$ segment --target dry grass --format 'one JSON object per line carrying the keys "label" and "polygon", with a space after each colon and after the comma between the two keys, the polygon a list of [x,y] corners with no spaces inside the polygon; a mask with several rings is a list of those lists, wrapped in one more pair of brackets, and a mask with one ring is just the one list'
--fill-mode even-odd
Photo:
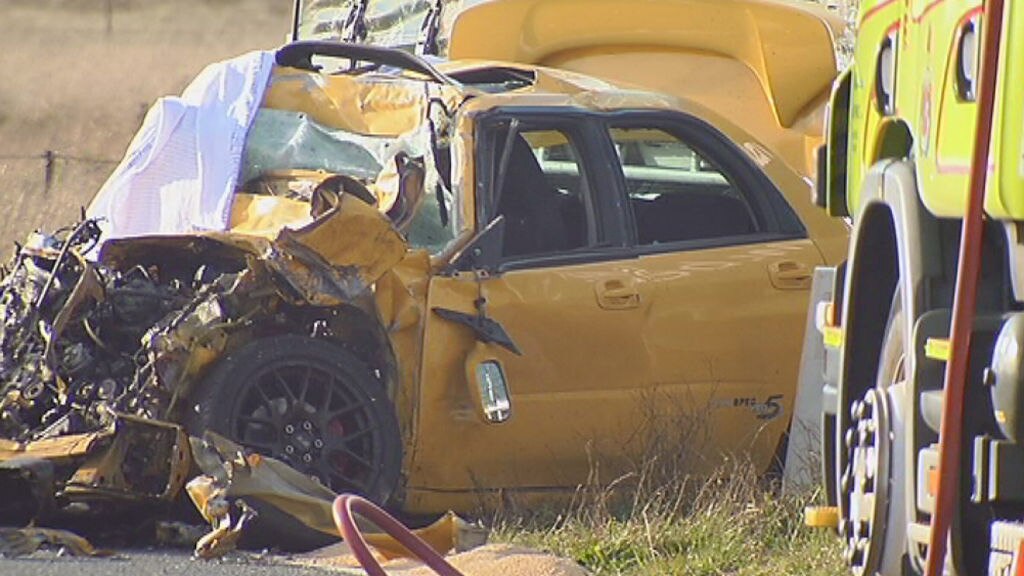
{"label": "dry grass", "polygon": [[[652,419],[651,437],[644,440],[642,452],[625,474],[616,478],[604,478],[600,466],[592,461],[589,481],[579,487],[569,502],[538,507],[535,502],[522,502],[506,497],[498,510],[482,514],[493,528],[495,540],[537,548],[574,559],[596,575],[661,576],[666,575],[695,576],[839,576],[849,572],[840,559],[841,543],[832,531],[812,530],[803,525],[804,507],[821,502],[822,496],[817,490],[782,495],[777,472],[765,476],[743,455],[722,454],[715,447],[705,409],[688,414],[665,419],[650,412],[643,418]],[[708,475],[692,476],[701,461],[723,462]],[[795,465],[815,467],[807,475],[816,476],[817,464],[805,460]]]}
{"label": "dry grass", "polygon": [[290,23],[290,0],[114,0],[113,31],[107,34],[106,0],[3,0],[0,4],[0,69],[5,70],[0,86],[0,195],[4,208],[0,213],[0,258],[6,258],[7,247],[37,227],[51,228],[75,219],[79,207],[87,203],[114,166],[110,163],[68,160],[58,161],[51,190],[44,191],[44,162],[38,158],[46,149],[84,159],[119,160],[149,105],[160,96],[178,91],[207,64],[250,50],[277,46],[283,42]]}
{"label": "dry grass", "polygon": [[710,479],[694,480],[680,474],[664,477],[653,468],[645,467],[627,489],[611,485],[582,487],[570,506],[539,510],[506,510],[492,520],[494,539],[537,548],[572,558],[597,575],[661,576],[666,575],[693,576],[731,575],[740,576],[839,576],[849,572],[840,559],[840,542],[831,531],[811,530],[802,525],[803,508],[820,500],[817,493],[781,496],[773,485],[757,477],[747,462],[731,463]]}

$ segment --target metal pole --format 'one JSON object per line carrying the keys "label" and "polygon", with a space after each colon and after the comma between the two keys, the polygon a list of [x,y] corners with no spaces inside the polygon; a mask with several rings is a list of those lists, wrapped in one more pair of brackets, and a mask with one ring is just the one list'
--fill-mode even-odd
{"label": "metal pole", "polygon": [[55,174],[55,169],[56,153],[52,150],[45,150],[42,157],[44,162],[44,194],[48,194],[51,190],[54,182]]}
{"label": "metal pole", "polygon": [[106,0],[105,6],[106,18],[106,32],[107,36],[111,36],[113,33],[113,0]]}
{"label": "metal pole", "polygon": [[984,12],[983,58],[978,91],[978,116],[969,185],[967,209],[963,221],[951,330],[951,354],[946,367],[944,387],[944,400],[940,431],[938,479],[938,489],[930,529],[925,576],[940,576],[945,562],[947,538],[952,517],[957,508],[962,447],[963,403],[966,385],[971,329],[974,321],[977,287],[981,261],[984,198],[987,180],[1003,8],[1003,0],[986,0]]}

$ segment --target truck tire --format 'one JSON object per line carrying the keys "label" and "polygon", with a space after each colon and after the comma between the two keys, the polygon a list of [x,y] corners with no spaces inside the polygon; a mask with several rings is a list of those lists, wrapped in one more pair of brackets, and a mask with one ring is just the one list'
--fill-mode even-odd
{"label": "truck tire", "polygon": [[[394,410],[382,384],[359,358],[336,344],[303,336],[287,335],[256,340],[232,352],[219,361],[193,392],[184,423],[190,434],[199,435],[208,430],[221,434],[252,451],[281,460],[298,471],[314,477],[337,493],[356,493],[384,506],[389,505],[401,472],[401,438]],[[251,502],[264,518],[250,531],[256,534],[274,533],[274,547],[302,550],[324,543],[313,536],[295,531],[302,525],[280,512]],[[260,539],[248,542],[255,546],[269,545]]]}
{"label": "truck tire", "polygon": [[906,505],[905,402],[906,384],[904,338],[906,323],[902,309],[901,290],[897,287],[893,298],[881,348],[875,385],[850,406],[851,425],[842,432],[847,464],[840,476],[839,497],[842,514],[840,532],[846,544],[844,556],[856,575],[901,574],[906,545],[905,528]]}

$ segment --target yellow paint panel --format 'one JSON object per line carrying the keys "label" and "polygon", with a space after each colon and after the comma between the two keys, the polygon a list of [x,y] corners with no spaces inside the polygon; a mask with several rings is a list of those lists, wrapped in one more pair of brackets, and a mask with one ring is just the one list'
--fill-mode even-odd
{"label": "yellow paint panel", "polygon": [[329,127],[365,135],[396,136],[411,131],[421,124],[426,103],[423,81],[392,79],[373,80],[345,75],[327,75],[291,68],[275,68],[262,105],[267,108],[303,112],[316,122]]}
{"label": "yellow paint panel", "polygon": [[931,338],[927,338],[925,345],[925,353],[926,357],[933,360],[937,360],[945,362],[949,360],[951,352],[950,343],[949,339]]}
{"label": "yellow paint panel", "polygon": [[[482,422],[466,372],[467,355],[483,356],[470,329],[427,312],[415,453],[408,467],[407,508],[418,513],[471,503],[478,488],[530,497],[560,491],[568,493],[592,477],[598,461],[600,481],[608,482],[635,469],[637,463],[667,447],[684,459],[679,470],[696,475],[711,473],[731,454],[748,454],[756,467],[766,469],[788,422],[793,399],[806,306],[806,291],[774,289],[769,278],[772,263],[795,260],[811,266],[821,263],[820,255],[809,240],[649,255],[633,259],[512,271],[478,281],[470,274],[431,278],[427,310],[440,307],[473,315],[477,297],[485,296],[487,315],[500,323],[523,353],[521,357],[493,344],[486,351],[501,362],[512,398],[512,417],[501,425]],[[635,305],[617,310],[600,306],[603,285],[636,292]]]}
{"label": "yellow paint panel", "polygon": [[826,347],[837,349],[841,348],[843,343],[843,332],[841,327],[834,327],[828,326],[823,328],[823,342]]}
{"label": "yellow paint panel", "polygon": [[[784,2],[739,0],[686,0],[625,3],[613,0],[567,0],[555,3],[536,0],[507,0],[477,5],[462,12],[454,25],[449,53],[453,59],[482,58],[528,63],[547,63],[555,55],[575,50],[616,51],[624,47],[666,47],[671,51],[719,54],[741,62],[755,73],[780,125],[789,126],[818,95],[829,88],[836,73],[836,65],[832,48],[832,21],[821,11]],[[645,63],[642,57],[632,60],[633,66],[643,68],[648,79],[658,78],[666,69]]]}
{"label": "yellow paint panel", "polygon": [[23,444],[6,439],[0,439],[0,461],[5,461],[18,457],[53,458],[57,459],[88,455],[99,441],[110,436],[112,431],[103,431],[94,433],[76,434],[40,440]]}
{"label": "yellow paint panel", "polygon": [[[859,208],[860,187],[864,174],[877,160],[885,138],[886,126],[895,123],[907,126],[914,142],[914,156],[922,201],[932,214],[942,217],[961,217],[964,213],[976,132],[977,104],[958,95],[959,55],[963,29],[974,18],[980,25],[976,35],[980,40],[983,24],[981,0],[935,2],[872,0],[862,3],[854,68],[854,83],[848,139],[850,146],[847,197],[852,214]],[[998,219],[1024,220],[1024,106],[1024,71],[1018,63],[1024,58],[1024,11],[1018,3],[1006,2],[1000,53],[996,105],[985,202],[986,214]],[[896,106],[888,123],[882,122],[874,92],[879,48],[885,34],[897,34]]]}
{"label": "yellow paint panel", "polygon": [[373,206],[349,194],[341,196],[340,204],[309,225],[295,230],[289,228],[281,229],[274,243],[277,249],[289,253],[287,260],[279,257],[275,266],[284,266],[302,276],[306,276],[299,270],[306,270],[310,278],[318,275],[319,264],[338,273],[342,281],[354,280],[353,293],[357,293],[371,285],[404,257],[407,247],[404,240],[387,218]]}
{"label": "yellow paint panel", "polygon": [[807,176],[814,174],[814,151],[821,142],[824,106],[836,71],[832,36],[843,26],[831,14],[813,7],[767,0],[682,0],[627,3],[611,0],[571,0],[554,3],[535,0],[504,0],[475,6],[462,12],[454,26],[450,55],[454,58],[481,58],[543,65],[686,98],[731,119],[764,143],[787,164]]}
{"label": "yellow paint panel", "polygon": [[837,528],[840,520],[839,511],[837,507],[831,507],[821,506],[819,507],[806,507],[804,513],[804,522],[806,526],[816,528]]}
{"label": "yellow paint panel", "polygon": [[310,215],[310,203],[281,197],[236,193],[233,200],[229,226],[229,231],[242,234],[273,238],[285,227],[301,227],[312,222]]}
{"label": "yellow paint panel", "polygon": [[991,216],[1024,220],[1024,104],[1024,68],[1020,64],[1024,59],[1024,9],[1019,2],[1005,2],[1003,40],[997,102],[994,122],[993,147],[991,152],[997,171],[986,196],[986,210]]}

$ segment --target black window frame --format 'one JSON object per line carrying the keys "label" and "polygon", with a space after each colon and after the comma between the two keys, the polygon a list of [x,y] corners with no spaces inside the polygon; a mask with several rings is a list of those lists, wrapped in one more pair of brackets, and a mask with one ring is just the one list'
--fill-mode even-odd
{"label": "black window frame", "polygon": [[[488,268],[491,273],[629,259],[647,255],[806,239],[808,235],[806,228],[780,189],[741,147],[708,122],[684,112],[663,110],[633,109],[610,111],[596,111],[570,107],[553,106],[549,107],[500,107],[478,115],[475,122],[474,185],[476,231],[482,231],[495,216],[491,200],[497,152],[504,142],[498,143],[496,126],[518,119],[521,130],[560,130],[573,135],[578,161],[585,172],[605,236],[603,244],[562,253],[538,255],[498,256]],[[658,129],[676,137],[703,156],[707,156],[727,175],[736,179],[746,197],[752,196],[767,225],[765,231],[748,234],[653,244],[639,244],[635,219],[622,166],[609,129],[626,127]]]}
{"label": "black window frame", "polygon": [[558,107],[504,107],[494,109],[478,116],[474,126],[476,146],[475,155],[475,206],[476,229],[483,230],[496,216],[493,194],[500,149],[505,145],[502,136],[513,119],[519,121],[519,132],[550,130],[563,132],[570,138],[580,169],[584,172],[595,218],[591,223],[588,209],[588,225],[596,225],[600,235],[598,244],[559,253],[531,255],[500,256],[494,264],[494,273],[507,271],[589,263],[630,257],[625,210],[629,207],[624,204],[614,176],[616,172],[608,156],[606,132],[599,113],[576,108]]}
{"label": "black window frame", "polygon": [[[603,134],[614,159],[614,170],[626,215],[627,233],[632,251],[639,255],[698,250],[750,244],[756,244],[808,238],[807,230],[781,191],[738,145],[709,123],[691,115],[680,112],[656,110],[622,110],[602,114]],[[614,128],[660,130],[678,139],[701,156],[711,160],[736,186],[741,187],[740,192],[763,218],[765,227],[763,231],[747,234],[641,245],[621,160],[616,153],[610,130]]]}

